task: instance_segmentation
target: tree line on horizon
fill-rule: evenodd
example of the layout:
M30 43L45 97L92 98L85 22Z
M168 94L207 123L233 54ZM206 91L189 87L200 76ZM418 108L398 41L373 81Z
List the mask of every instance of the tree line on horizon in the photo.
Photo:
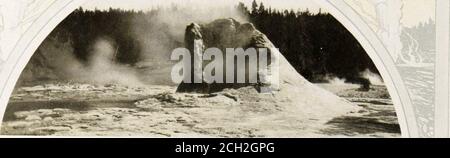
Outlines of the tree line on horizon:
M248 16L250 20L261 32L265 33L268 37L280 50L297 71L301 73L304 77L313 82L322 82L330 77L344 78L350 82L361 82L361 77L360 73L368 69L375 73L379 73L373 62L357 40L341 23L330 14L322 11L320 8L316 14L307 10L279 10L267 7L262 3L258 3L254 0L250 8L239 2L238 9L244 14Z

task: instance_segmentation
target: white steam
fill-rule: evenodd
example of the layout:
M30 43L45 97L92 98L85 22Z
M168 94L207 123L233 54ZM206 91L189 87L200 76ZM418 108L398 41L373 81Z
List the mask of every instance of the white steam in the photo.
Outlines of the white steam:
M237 3L226 5L216 4L216 6L211 6L205 7L199 4L193 3L189 5L175 5L159 8L157 8L158 12L150 11L145 15L152 15L133 19L132 30L132 35L139 42L141 52L139 61L136 65L141 68L153 69L150 71L146 71L143 77L146 83L151 83L162 84L168 83L173 84L170 75L171 69L174 63L174 62L170 60L170 53L176 48L181 47L185 47L184 40L185 31L187 26L192 23L206 24L212 22L213 20L227 18L233 18L241 22L248 22L247 18L236 9Z
M241 22L247 22L249 18L243 15L236 9L237 3L222 5L211 6L205 7L199 3L190 3L190 5L175 5L157 8L159 12L143 19L141 18L136 18L132 24L133 34L142 47L141 57L145 60L154 61L169 61L170 53L174 48L173 43L167 38L183 43L186 26L194 22L201 24L210 23L211 21L223 18L233 18ZM150 22L151 26L148 26L148 21Z
M247 20L236 11L235 6L202 7L201 5L193 5L191 6L173 6L165 8L157 8L158 12L154 14L150 12L142 15L152 14L152 16L138 16L132 19L131 29L128 35L135 39L141 47L139 63L136 63L132 66L122 64L117 61L118 49L118 44L114 39L107 37L101 38L100 36L95 42L90 43L88 55L86 61L82 61L75 56L74 50L72 42L63 42L57 38L47 38L40 47L33 60L21 77L24 82L31 82L46 78L52 81L71 81L98 84L118 84L130 86L138 86L146 84L172 84L170 74L172 63L169 59L171 51L178 47L184 47L184 35L186 26L193 22L200 23L208 23L216 19L223 18L234 18L243 21ZM127 52L120 52L121 56L127 54Z
M69 48L62 48L51 50L47 50L45 55L47 60L46 63L51 67L53 67L54 72L60 79L80 82L84 82L98 84L118 84L130 86L135 86L142 85L137 76L135 69L118 63L117 64L115 55L117 52L115 45L110 40L104 39L99 39L94 43L92 45L92 50L91 55L88 59L88 64L84 64L74 56L72 52L62 55L58 55L58 52L69 50ZM47 43L42 47L53 47L54 43ZM74 51L71 48L70 51Z
M326 75L324 79L326 81L330 84L337 85L343 85L347 84L346 81L346 79L345 78L341 78L334 76L330 75Z
M384 85L384 82L380 75L377 74L372 72L368 69L366 69L366 70L361 73L360 72L361 77L369 80L372 85Z
M105 39L98 39L93 45L93 50L90 57L88 66L81 71L84 72L84 78L81 78L81 80L92 81L96 83L109 84L118 84L127 85L131 86L142 85L137 76L137 74L134 68L124 65L120 64L116 62L116 56L118 52L118 48L114 45L112 41Z
M360 72L359 77L365 79L369 80L371 85L384 85L384 82L381 76L375 73L374 73L368 69L364 70L366 71ZM348 83L346 78L340 78L333 75L326 75L324 78L324 80L328 83L335 85L339 85L350 84L352 83Z

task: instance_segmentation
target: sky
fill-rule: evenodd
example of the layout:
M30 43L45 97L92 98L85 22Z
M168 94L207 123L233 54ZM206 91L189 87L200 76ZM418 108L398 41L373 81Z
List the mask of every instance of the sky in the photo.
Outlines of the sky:
M219 4L222 6L227 5L234 6L240 2L244 2L247 6L251 6L252 0L96 0L92 0L84 4L82 8L91 9L107 9L111 7L114 8L130 9L139 10L149 10L156 7L161 6L169 6L173 4L177 4L183 6L189 5L199 7L217 6ZM413 26L418 24L421 22L425 22L429 19L435 19L435 0L404 0L403 11L403 18L402 23L406 26ZM278 9L292 9L296 11L299 10L305 10L307 9L312 12L318 12L321 7L314 2L314 0L256 0L259 2L263 2L267 6ZM369 2L374 0L368 0ZM349 1L354 1L352 0L346 0Z

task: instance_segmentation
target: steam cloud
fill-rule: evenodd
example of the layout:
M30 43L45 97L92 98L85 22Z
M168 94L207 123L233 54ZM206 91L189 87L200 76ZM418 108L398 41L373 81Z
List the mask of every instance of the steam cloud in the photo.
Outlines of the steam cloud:
M380 75L377 74L372 72L368 69L367 69L361 73L361 77L369 80L372 85L384 85L384 82Z
M193 22L200 23L206 23L219 18L233 18L243 21L248 21L236 9L235 4L223 5L216 7L203 7L198 3L191 3L193 4L180 7L175 5L158 8L157 16L134 18L130 27L131 31L129 35L136 39L141 47L140 58L133 66L121 64L117 61L118 45L115 40L106 36L99 37L95 42L90 44L91 51L86 61L82 61L75 57L74 49L70 42L62 42L62 40L57 38L47 38L43 43L24 71L20 81L36 81L45 78L54 81L67 81L84 82L102 84L119 84L131 86L137 86L145 84L166 83L171 82L170 75L172 64L169 60L170 54L174 48L180 47L184 47L184 34L186 26ZM173 41L177 41L179 43L175 45ZM125 54L128 52L119 52ZM152 26L148 27L150 23Z
M93 81L97 83L114 83L133 86L142 85L140 81L137 76L137 72L132 68L128 66L117 63L115 59L116 59L115 55L117 54L117 47L110 41L105 39L101 39L97 40L93 47L94 53L93 51L92 56L90 59L89 64L83 71L87 73L84 80Z
M368 69L366 69L366 70L360 73L359 76L360 77L369 81L371 85L384 85L384 82L381 76L375 73L374 73ZM324 78L325 81L331 84L337 85L341 85L348 84L347 81L348 80L344 78L340 78L333 75L326 75Z
M326 75L328 76L325 76L324 80L331 84L336 85L342 85L346 84L346 79L344 78L340 78L330 75Z
M246 17L236 10L235 6L237 3L233 5L227 5L206 7L201 7L200 3L193 3L189 6L171 6L173 7L158 9L162 11L155 16L149 17L145 17L145 19L135 19L132 27L133 33L140 43L142 47L142 52L141 56L143 60L158 61L165 61L169 60L170 54L174 47L167 42L167 38L172 38L181 43L183 43L186 26L193 22L198 23L207 23L220 18L233 18L239 21L248 21ZM146 20L159 26L152 27L148 28L145 22Z
M88 60L88 64L84 64L73 55L73 49L68 43L62 45L56 41L50 40L43 43L40 48L39 56L43 56L45 63L44 67L33 65L31 69L35 69L35 67L39 67L38 72L46 72L42 74L30 73L24 72L28 75L22 76L22 79L31 80L40 76L55 76L53 80L66 80L80 82L85 82L103 84L121 84L129 86L137 86L143 84L138 80L135 69L128 66L117 63L114 56L116 51L114 43L109 40L100 37L96 42L92 44L93 51L91 56Z

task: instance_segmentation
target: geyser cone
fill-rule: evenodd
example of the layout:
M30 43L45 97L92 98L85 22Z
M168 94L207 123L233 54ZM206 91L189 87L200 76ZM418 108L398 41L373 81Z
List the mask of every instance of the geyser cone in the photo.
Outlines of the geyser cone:
M220 48L226 57L226 53L225 48L267 48L278 57L279 63L279 85L276 86L277 90L269 94L258 93L259 84L243 83L245 84L215 83L211 84L201 83L192 84L188 83L181 83L176 92L205 93L216 93L231 92L239 98L246 100L255 107L278 108L279 110L291 112L298 114L299 119L315 118L322 121L328 120L345 114L358 108L347 101L327 91L322 89L311 83L298 73L280 52L270 48L275 48L271 41L262 33L255 28L251 23L240 23L233 19L220 19L207 24L201 25L193 23L187 26L185 35L186 47L193 53L194 43L203 45L197 47L202 49L213 47ZM256 88L253 92L248 87ZM267 100L270 102L260 101L257 100ZM252 100L247 99L252 97Z

